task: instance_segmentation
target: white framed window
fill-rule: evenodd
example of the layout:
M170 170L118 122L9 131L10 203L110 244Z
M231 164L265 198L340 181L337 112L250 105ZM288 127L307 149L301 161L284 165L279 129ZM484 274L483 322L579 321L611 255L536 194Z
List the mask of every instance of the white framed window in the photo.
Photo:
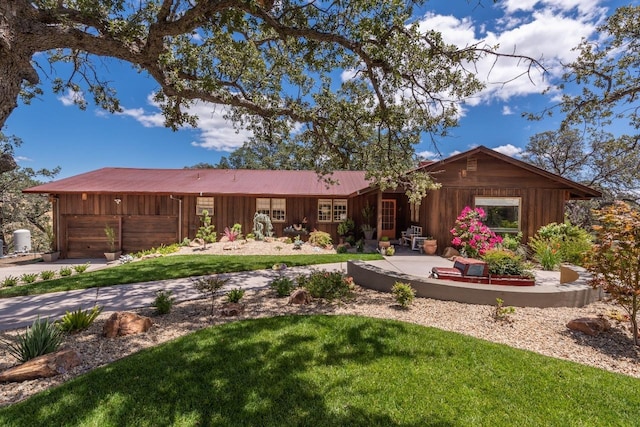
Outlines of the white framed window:
M274 199L266 198L256 198L256 212L263 214L269 215L272 222L286 222L286 199L282 198L272 198Z
M331 222L332 218L332 199L318 199L318 222Z
M341 222L347 219L347 199L333 199L333 222Z
M196 197L196 215L201 216L204 210L208 210L207 211L210 217L214 215L214 197Z
M318 199L318 222L341 222L347 219L348 215L347 208L347 199Z
M520 230L521 220L520 214L521 210L521 198L517 197L483 197L477 196L475 199L475 208L481 208L485 211L486 219L482 222L495 232L517 232Z

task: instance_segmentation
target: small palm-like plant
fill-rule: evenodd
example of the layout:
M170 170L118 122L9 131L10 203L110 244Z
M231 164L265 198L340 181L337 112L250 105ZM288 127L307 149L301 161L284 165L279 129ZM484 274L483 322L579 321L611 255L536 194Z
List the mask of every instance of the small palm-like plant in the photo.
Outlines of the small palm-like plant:
M48 319L42 320L38 317L31 326L26 329L25 333L17 336L17 342L2 340L2 342L7 348L10 354L22 363L42 355L55 352L63 342L63 336L60 330L55 324L50 322Z
M95 306L91 309L83 310L79 308L75 311L71 312L67 311L65 315L60 320L56 322L59 328L64 332L73 333L81 331L88 328L102 311L102 307Z

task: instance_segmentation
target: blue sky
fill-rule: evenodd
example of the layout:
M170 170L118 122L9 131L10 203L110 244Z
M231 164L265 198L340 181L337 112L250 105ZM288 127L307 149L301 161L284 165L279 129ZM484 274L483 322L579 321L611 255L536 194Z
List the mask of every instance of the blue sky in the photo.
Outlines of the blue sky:
M550 73L544 77L538 73L503 84L523 71L514 61L502 60L494 64L492 59L478 65L479 77L487 82L487 88L463 106L459 127L451 130L451 136L438 141L437 151L427 139L417 147L417 152L428 158L445 157L481 144L517 157L532 135L543 131L557 129L559 118L546 119L541 122L530 122L520 116L524 112L536 112L554 103L560 94L553 92L545 96L539 94L562 73L560 63L571 61L577 54L571 50L584 37L596 39L595 27L618 6L636 2L593 0L516 0L498 1L483 0L479 6L476 0L431 0L418 11L416 17L425 29L434 28L441 31L447 41L462 45L480 42L490 45L499 44L502 52L515 52L543 60ZM104 58L103 65L107 77L117 89L124 112L119 114L107 113L89 103L87 110L83 112L69 101L75 95L55 96L44 82L45 94L28 105L20 105L8 120L3 133L20 137L24 144L15 151L22 167L43 168L62 167L60 178L104 167L180 168L201 162L216 163L222 155L227 155L248 137L248 131L238 133L222 117L222 108L201 104L191 111L200 117L198 129L187 128L174 132L162 126L163 119L149 97L157 87L153 80L133 70L130 65Z

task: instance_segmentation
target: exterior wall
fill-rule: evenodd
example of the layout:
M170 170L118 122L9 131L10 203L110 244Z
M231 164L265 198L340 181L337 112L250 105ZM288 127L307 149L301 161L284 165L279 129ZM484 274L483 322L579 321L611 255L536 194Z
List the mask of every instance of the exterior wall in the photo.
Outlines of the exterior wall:
M186 237L193 239L201 225L200 217L196 213L196 196L175 194L173 199L168 195L86 194L85 198L80 194L61 194L54 204L54 229L58 231L60 252L63 258L100 257L109 250L104 228L107 224L116 230L116 248L128 253L181 241ZM218 236L222 236L225 228L240 222L244 235L252 232L257 196L229 196L203 195L215 198L213 220ZM284 237L284 228L307 218L306 228L310 231L315 230L329 232L337 242L337 222L317 222L318 198L288 197L286 201L286 222L273 224L275 237ZM375 193L368 196L348 199L347 215L355 220L358 227L362 222L362 209L368 200L375 206Z

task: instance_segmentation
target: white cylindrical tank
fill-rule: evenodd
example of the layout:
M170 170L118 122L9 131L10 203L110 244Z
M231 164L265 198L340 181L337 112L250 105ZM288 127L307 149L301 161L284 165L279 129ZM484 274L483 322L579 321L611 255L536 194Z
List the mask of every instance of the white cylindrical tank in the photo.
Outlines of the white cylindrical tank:
M31 252L31 234L29 230L21 229L14 231L13 235L14 251L17 252Z

